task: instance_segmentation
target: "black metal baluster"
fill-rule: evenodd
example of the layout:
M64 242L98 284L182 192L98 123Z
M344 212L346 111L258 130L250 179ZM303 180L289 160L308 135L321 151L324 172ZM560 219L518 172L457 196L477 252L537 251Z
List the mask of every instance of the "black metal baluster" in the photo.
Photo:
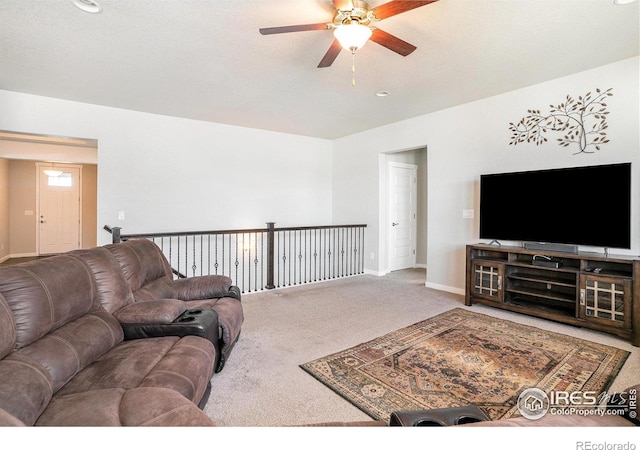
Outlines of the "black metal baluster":
M222 270L221 274L226 276L225 267L225 261L226 263L225 252L226 248L225 246L225 242L226 238L230 235L224 234L222 234L222 241L221 245L222 251L221 257L222 265Z
M344 248L345 240L345 230L344 228L340 228L341 232L341 243L340 247L341 257L341 264L340 277L344 276L345 262L345 252Z
M215 273L217 276L218 272L219 265L218 252L218 240L220 235L216 234L215 236L214 234L214 250L215 256L214 265Z
M298 234L299 238L298 242L298 284L302 284L303 282L303 260L302 256L304 247L303 235L303 231L299 229Z
M192 272L194 277L195 277L197 266L195 263L196 261L195 247L196 249L195 240L195 236L196 238L195 234L192 238L192 257L193 255L192 264Z
M349 228L350 242L350 247L349 245L350 250L349 254L350 262L350 266L349 275L353 275L354 273L354 249L355 251L354 242L354 230L353 228Z
M281 268L282 276L282 284L279 286L286 286L285 282L286 266L286 257L285 241L282 237L282 236L284 232L280 231L278 234L279 244L281 240L282 242L282 254L280 258L278 259L282 261L282 270Z
M201 277L203 275L204 265L204 242L203 244L204 238L203 240L204 236L202 235L200 235L200 273Z
M287 244L288 252L287 250L288 272L288 286L291 286L292 282L292 266L293 264L291 255L292 247L291 230L286 233L285 239L287 239Z
M180 257L181 253L180 248L180 238L178 235L177 240L177 247L176 251L177 255L177 261L176 268L177 266L177 271L180 272Z
M238 257L238 235L236 232L235 237L235 259L234 263L235 267L235 277L236 285L238 282L238 268L239 264ZM243 285L241 289L244 293Z
M323 270L323 280L327 280L327 275L328 269L327 271L328 252L330 251L328 247L327 241L327 234L330 234L330 229L326 230L324 230L325 232L323 237L324 239L324 244L323 253L324 257Z
M244 237L245 235L243 233L243 250L245 250L247 254L247 258L246 259L248 262L247 267L248 265L248 271L247 275L248 281L248 292L251 292L251 267L250 263L251 257L251 251L250 238L249 241L249 245L247 250L246 245L244 241ZM244 251L243 253L243 280L244 278L244 260L245 262Z
M318 262L317 257L318 259L317 246L317 241L318 239L317 230L313 229L313 234L314 254L313 252L314 260L314 265L313 263L314 270L314 274L313 281L317 281L318 279L317 274L318 276L317 266Z
M254 251L255 255L254 264L254 287L257 292L258 289L258 265L259 261L258 256L258 236L257 232L255 233L254 234Z

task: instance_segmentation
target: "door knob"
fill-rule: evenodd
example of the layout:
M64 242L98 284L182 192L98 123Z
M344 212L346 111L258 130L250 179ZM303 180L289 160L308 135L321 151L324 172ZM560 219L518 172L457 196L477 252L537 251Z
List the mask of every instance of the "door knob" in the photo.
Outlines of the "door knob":
M396 226L400 224L398 223L394 223L396 222L392 223L392 226Z

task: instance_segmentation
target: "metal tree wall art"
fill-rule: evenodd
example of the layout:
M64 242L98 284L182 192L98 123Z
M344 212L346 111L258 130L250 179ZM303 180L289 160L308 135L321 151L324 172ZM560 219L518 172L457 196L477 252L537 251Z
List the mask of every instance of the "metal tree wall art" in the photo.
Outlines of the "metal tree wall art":
M563 133L562 137L557 138L559 145L565 147L576 144L580 149L573 154L584 153L594 153L601 145L609 142L606 135L607 123L607 104L603 101L612 95L612 87L604 91L596 89L595 93L588 92L584 97L580 96L576 99L567 94L566 101L556 106L551 105L548 114L542 114L540 110L528 110L528 115L524 117L516 124L510 122L509 127L512 133L509 145L515 145L526 142L534 142L537 146L547 141L546 132L551 131Z

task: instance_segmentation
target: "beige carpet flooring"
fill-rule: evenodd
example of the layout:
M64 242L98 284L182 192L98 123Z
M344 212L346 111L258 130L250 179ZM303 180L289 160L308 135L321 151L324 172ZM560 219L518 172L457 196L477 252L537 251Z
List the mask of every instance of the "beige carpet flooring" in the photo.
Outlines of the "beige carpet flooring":
M274 427L328 422L370 420L367 415L306 373L299 365L326 355L348 348L456 307L466 308L462 296L424 287L426 275L422 268L395 272L382 277L367 275L244 295L243 300L245 319L241 336L223 371L212 378L212 392L204 411L220 426L236 427L245 426ZM477 312L617 347L632 352L610 390L621 390L640 381L640 349L615 336L487 307L475 304L470 310Z

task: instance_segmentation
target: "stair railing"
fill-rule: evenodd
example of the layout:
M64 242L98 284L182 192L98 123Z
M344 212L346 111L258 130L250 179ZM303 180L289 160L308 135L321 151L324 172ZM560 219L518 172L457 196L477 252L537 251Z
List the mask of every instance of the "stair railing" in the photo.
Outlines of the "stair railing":
M219 274L230 276L243 293L290 286L356 275L364 274L364 240L366 224L292 227L275 227L275 222L268 222L266 228L225 230L123 234L121 227L103 227L112 234L112 242L116 243L132 239L149 239L158 245L167 258L176 277L183 277Z

